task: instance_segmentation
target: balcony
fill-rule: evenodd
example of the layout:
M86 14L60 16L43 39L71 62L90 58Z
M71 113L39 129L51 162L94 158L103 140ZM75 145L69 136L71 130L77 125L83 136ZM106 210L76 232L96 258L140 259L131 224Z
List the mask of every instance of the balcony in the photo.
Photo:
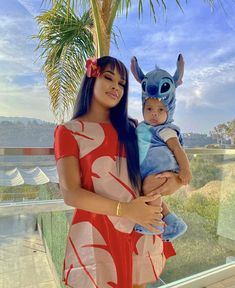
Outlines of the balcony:
M64 287L60 280L67 232L73 209L64 204L57 184L58 180L52 148L1 148L0 153L0 281L0 288L11 288ZM187 149L194 178L191 185L166 198L167 202L173 210L187 222L189 228L186 234L173 242L178 255L169 259L160 280L147 287L177 287L210 288L235 287L235 150L229 149Z

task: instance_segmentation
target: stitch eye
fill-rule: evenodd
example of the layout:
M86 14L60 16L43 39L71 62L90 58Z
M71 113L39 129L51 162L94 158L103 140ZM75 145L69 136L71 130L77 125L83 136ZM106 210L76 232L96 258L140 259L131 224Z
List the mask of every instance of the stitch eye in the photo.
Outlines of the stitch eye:
M161 86L160 93L166 93L170 88L170 84L168 82L164 82Z
M143 81L141 85L142 85L142 88L143 92L146 92L146 81Z

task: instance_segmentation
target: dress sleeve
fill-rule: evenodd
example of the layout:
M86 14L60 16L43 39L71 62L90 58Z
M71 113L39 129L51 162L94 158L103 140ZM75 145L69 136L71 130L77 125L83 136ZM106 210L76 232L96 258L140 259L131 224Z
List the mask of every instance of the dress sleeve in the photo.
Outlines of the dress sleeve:
M56 161L57 161L61 158L68 156L74 156L79 159L79 147L77 142L72 134L73 133L69 130L63 125L59 125L55 128L54 135L54 152Z

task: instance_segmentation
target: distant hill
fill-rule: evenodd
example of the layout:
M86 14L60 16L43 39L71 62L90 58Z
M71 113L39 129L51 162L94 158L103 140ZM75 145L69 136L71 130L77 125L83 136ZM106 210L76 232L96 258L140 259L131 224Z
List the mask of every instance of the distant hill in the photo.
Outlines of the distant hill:
M25 124L26 124L30 122L37 122L38 124L43 123L51 123L40 119L33 118L21 117L10 117L0 116L0 123L5 121L10 122L16 123L17 122L21 122Z
M53 145L55 123L47 122L39 119L22 117L6 117L0 116L0 147L52 147ZM199 147L203 147L206 145L211 144L215 142L211 137L205 134L193 133L183 133L184 145L186 148Z
M188 148L199 147L203 147L207 145L215 143L215 140L211 137L206 134L195 133L191 132L192 133L183 133L184 145L184 147Z
M54 131L56 124L48 122L38 119L22 117L6 117L0 116L0 147L17 147L15 148L24 147L52 147L53 145Z

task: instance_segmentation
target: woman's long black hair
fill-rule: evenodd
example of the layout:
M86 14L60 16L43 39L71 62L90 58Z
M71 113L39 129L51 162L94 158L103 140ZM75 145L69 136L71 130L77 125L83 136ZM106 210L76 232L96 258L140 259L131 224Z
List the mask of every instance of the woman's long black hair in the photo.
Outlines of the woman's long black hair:
M135 122L128 117L127 105L128 103L128 89L129 85L127 69L123 63L115 58L109 56L105 56L97 59L97 64L101 71L100 72L102 73L108 64L113 71L116 68L122 78L125 79L126 85L125 83L123 96L118 105L110 109L110 120L113 126L116 130L118 134L119 144L119 154L122 149L124 145L126 155L128 172L129 177L130 181L134 188L140 191L141 185L141 181L139 165L139 158L137 138L135 129L136 127ZM90 109L94 86L96 78L92 77L88 77L85 75L80 88L76 102L74 107L74 111L72 119L75 119L87 113Z

